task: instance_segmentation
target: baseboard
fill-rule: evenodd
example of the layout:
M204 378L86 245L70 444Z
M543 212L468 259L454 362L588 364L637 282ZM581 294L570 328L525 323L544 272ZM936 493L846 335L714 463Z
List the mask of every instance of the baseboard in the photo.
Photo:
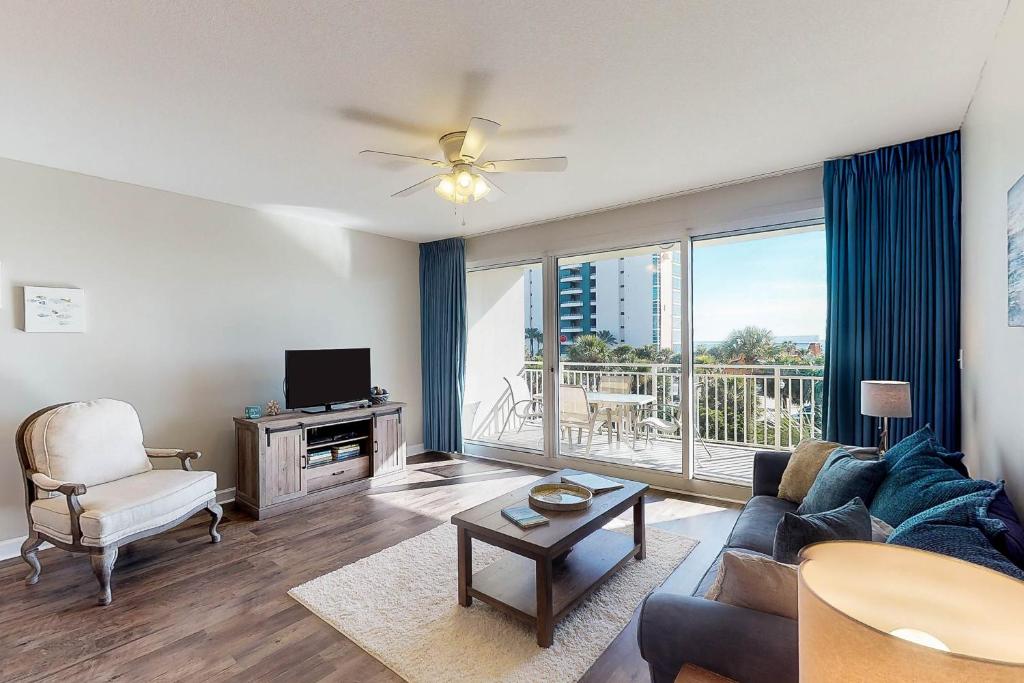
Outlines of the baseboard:
M24 542L27 538L27 535L0 541L0 561L20 557L21 547ZM49 543L45 542L40 546L40 550L43 550L54 547Z
M0 561L13 558L20 556L20 552L21 546L27 538L27 534L22 536L0 541ZM235 487L231 487L216 491L216 501L221 505L233 502L235 498ZM44 543L40 547L40 551L54 547L49 543Z

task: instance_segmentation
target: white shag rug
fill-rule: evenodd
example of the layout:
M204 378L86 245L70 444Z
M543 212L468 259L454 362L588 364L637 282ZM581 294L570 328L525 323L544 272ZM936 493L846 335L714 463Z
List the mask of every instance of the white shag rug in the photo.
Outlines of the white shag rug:
M648 526L647 531L647 558L629 562L556 626L552 648L538 647L534 630L476 599L468 609L457 604L456 528L447 522L429 531L290 590L290 595L410 683L470 682L535 683L577 682L625 626L640 601L663 581L697 545L697 541ZM474 571L479 571L507 552L475 540L473 544ZM622 525L614 530L632 535L632 526Z

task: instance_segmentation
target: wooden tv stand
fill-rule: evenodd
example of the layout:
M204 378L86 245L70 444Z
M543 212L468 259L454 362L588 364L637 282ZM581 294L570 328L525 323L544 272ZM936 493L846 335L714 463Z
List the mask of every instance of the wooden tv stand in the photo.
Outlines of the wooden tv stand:
M404 470L406 463L406 446L402 422L404 403L388 403L383 405L311 414L291 412L256 419L234 418L237 455L237 479L235 501L237 507L260 520L364 489ZM313 465L308 460L309 454L336 446L359 444L359 455L342 461Z

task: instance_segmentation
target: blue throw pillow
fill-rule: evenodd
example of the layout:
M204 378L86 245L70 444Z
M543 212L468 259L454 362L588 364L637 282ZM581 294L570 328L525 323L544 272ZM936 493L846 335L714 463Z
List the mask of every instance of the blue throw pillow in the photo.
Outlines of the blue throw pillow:
M940 453L940 447L934 439L928 439L906 453L891 466L887 475L877 490L874 500L869 505L871 514L896 527L915 515L938 505L970 493L993 490L996 486L992 482L970 479L948 465L949 456Z
M1024 581L1024 571L1014 564L995 547L990 538L1006 531L1002 522L989 518L988 510L993 500L1002 488L1001 483L988 490L973 492L945 502L911 517L895 529L887 542L943 554L987 567Z
M848 503L836 509L802 516L788 511L777 525L773 548L773 559L779 562L794 564L798 563L798 554L804 547L813 543L838 540L853 540L870 541L872 537L872 529L871 518L867 508L860 498L855 498Z
M866 504L870 504L879 485L885 477L888 470L888 463L884 460L872 459L864 460L856 458L844 448L837 448L826 460L797 511L800 515L823 512L836 509L859 497Z
M907 455L925 443L932 442L934 451L942 460L965 476L969 476L962 463L963 453L948 451L940 444L930 425L926 425L898 442L884 453L884 458L890 465L890 469L898 463Z
M937 440L929 424L921 428L901 440L887 450L884 455L884 459L890 463L890 467L894 466L908 454L922 444L930 440Z

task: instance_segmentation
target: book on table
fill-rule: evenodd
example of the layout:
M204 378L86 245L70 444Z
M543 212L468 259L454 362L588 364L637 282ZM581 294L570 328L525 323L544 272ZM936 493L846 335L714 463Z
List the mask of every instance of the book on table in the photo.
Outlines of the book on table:
M565 483L569 483L581 486L591 491L595 495L609 491L624 488L621 483L594 474L586 473L569 474L562 475L561 480Z
M502 516L511 521L521 528L527 529L543 525L549 523L548 519L531 508L527 506L503 508L501 512Z

